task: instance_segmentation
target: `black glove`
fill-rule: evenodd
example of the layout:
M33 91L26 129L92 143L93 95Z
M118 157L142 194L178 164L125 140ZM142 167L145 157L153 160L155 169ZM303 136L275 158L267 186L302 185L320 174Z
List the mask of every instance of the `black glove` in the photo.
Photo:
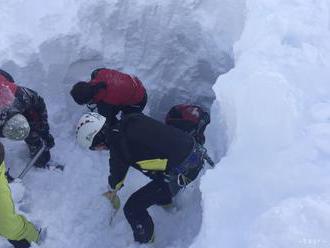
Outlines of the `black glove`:
M50 134L48 134L44 136L43 139L45 143L46 147L48 150L55 146L55 144L53 136Z
M5 175L7 179L8 182L10 183L14 181L14 179L9 173L9 168L5 173Z

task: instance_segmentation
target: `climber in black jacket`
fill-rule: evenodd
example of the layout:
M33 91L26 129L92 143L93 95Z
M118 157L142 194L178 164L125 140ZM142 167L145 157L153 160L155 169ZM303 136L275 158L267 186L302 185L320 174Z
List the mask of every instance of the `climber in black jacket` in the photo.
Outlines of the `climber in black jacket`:
M191 135L187 134L176 128L166 125L140 113L129 114L124 116L119 122L111 126L106 120L106 118L96 113L91 113L83 115L78 124L76 131L78 143L83 146L92 150L103 149L110 149L110 170L109 183L111 190L108 195L114 202L117 197L116 193L122 186L129 167L134 167L153 180L130 196L124 207L124 213L133 230L135 240L141 243L147 243L153 241L154 227L153 222L147 210L151 205L167 205L171 203L173 198L180 189L184 187L196 178L203 166L203 161L204 149L194 141Z

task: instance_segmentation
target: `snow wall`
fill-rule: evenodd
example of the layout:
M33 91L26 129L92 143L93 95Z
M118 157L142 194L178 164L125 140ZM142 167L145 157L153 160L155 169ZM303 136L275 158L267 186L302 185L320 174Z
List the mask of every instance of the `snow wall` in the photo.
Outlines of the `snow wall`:
M235 45L235 67L228 73L219 77L214 88L217 99L213 105L213 112L217 113L217 105L222 106L220 118L224 119L228 141L228 151L215 170L207 172L201 183L203 212L202 227L197 239L191 247L270 248L323 248L330 247L330 189L329 184L330 168L329 164L330 148L330 36L329 1L261 0L262 1L248 0L246 20L241 38Z
M149 94L150 114L161 120L173 104L185 102L198 103L209 109L215 97L211 88L219 74L226 72L233 66L232 51L232 44L238 37L242 26L243 0L233 4L223 0L215 5L214 1L131 1L127 0L121 1L110 0L106 1L79 1L69 0L55 1L46 4L42 0L0 2L4 9L1 15L1 33L4 37L0 44L2 67L13 74L17 82L36 87L52 100L56 98L59 104L67 106L73 102L66 95L74 82L88 79L92 70L101 66L115 68L138 75L147 87ZM74 111L76 106L70 105Z

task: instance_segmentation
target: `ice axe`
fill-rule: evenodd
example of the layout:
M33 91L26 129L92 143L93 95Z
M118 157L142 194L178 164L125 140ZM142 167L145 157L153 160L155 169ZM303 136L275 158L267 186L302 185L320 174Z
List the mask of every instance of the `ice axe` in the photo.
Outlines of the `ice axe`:
M35 163L40 157L45 150L46 149L46 145L44 143L43 141L42 146L37 153L28 164L27 164L18 177L18 179L22 180L23 178L29 171L31 169Z
M204 156L204 158L211 167L214 168L215 167L215 163L213 161L207 153L205 153Z
M208 156L207 150L204 146L200 146L200 148L202 152L202 159L205 160L213 169L215 166L215 164L209 155Z
M112 223L114 219L117 214L117 213L120 208L120 200L118 196L117 195L117 190L113 190L115 191L108 191L102 194L105 197L111 202L113 209L113 210L110 216L109 225L112 225Z

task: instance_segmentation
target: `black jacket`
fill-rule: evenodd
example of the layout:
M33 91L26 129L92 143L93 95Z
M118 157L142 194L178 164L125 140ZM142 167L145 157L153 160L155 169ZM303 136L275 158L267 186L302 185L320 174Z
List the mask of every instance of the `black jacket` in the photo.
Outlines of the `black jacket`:
M49 135L49 131L48 116L46 106L44 101L42 97L38 95L35 91L25 87L17 86L14 103L10 106L0 115L1 123L5 123L10 117L17 113L24 115L27 119L31 128L31 132L35 132L39 134L43 139ZM2 127L4 126L0 126L0 136L2 136Z
M110 169L109 184L112 189L119 189L122 185L123 181L130 166L134 167L152 179L160 178L164 177L164 173L170 173L173 168L183 162L192 151L194 145L194 141L192 137L178 129L164 124L140 113L125 115L117 124L109 128L107 135L107 144L110 150ZM154 162L163 164L164 167L155 166ZM146 166L142 165L141 161L145 161L147 164Z

